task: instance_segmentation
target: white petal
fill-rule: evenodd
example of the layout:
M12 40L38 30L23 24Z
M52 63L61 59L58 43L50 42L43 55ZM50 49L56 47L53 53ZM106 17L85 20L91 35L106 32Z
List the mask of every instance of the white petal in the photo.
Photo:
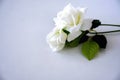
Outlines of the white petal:
M76 26L74 26L68 29L70 30L67 30L71 33L78 31L80 31L80 27L82 26L78 25Z
M80 12L84 14L86 12L87 8L77 8Z
M75 31L77 32L73 32L69 34L67 39L68 41L69 42L73 40L79 36L82 32L80 31Z
M65 33L60 29L56 27L51 31L53 32L50 32L47 36L47 42L52 50L55 51L59 51L64 48L67 37L67 34Z
M86 19L82 22L84 23L81 25L81 30L89 30L91 28L93 19Z
M64 43L65 44L67 38L67 34L65 33L61 30L60 33L60 39L61 43Z
M63 10L64 11L67 13L71 13L69 12L74 13L76 9L69 3Z

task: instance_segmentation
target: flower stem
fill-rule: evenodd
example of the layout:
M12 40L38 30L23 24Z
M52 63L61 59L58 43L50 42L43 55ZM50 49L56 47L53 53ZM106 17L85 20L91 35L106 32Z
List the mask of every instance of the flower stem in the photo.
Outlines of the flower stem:
M120 27L120 25L110 24L102 24L99 26L113 26Z
M120 30L112 30L114 31L110 31L98 32L91 32L89 31L90 34L100 34L111 33L116 32L120 32Z
M90 34L98 34L111 33L116 32L120 32L120 30L113 30L111 31L105 31L101 32L93 31L89 31ZM120 27L120 25L112 24L102 24L99 26L111 26Z

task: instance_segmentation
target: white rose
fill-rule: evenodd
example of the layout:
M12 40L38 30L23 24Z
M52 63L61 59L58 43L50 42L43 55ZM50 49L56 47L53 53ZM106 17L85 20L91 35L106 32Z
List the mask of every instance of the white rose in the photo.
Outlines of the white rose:
M85 8L75 8L70 4L68 4L63 10L58 13L56 18L54 18L55 23L57 27L66 29L66 30L70 32L69 36L68 34L68 39L66 40L71 41L73 40L81 34L81 30L80 32L81 26L83 22L84 17L83 16L85 12Z
M50 47L53 51L59 51L64 48L67 37L67 34L62 31L62 29L57 29L59 28L55 27L52 32L49 33L47 37L47 41Z

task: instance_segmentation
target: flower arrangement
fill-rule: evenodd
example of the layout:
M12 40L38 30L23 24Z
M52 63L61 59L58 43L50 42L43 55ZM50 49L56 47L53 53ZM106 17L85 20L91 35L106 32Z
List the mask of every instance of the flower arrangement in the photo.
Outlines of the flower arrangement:
M93 29L97 28L99 26L117 26L119 27L120 25L106 24L101 24L101 22L99 20L95 19L86 19L85 20L84 15L86 11L86 8L75 8L70 4L68 4L62 11L58 12L57 17L54 18L55 26L56 26L47 36L47 42L52 50L55 51L59 51L63 49L65 47L75 47L79 45L79 44L83 45L81 47L82 53L88 60L92 60L97 54L99 52L100 48L104 48L105 49L107 44L107 40L105 36L106 35L103 35L104 33L119 32L120 30L109 31L103 32L98 32ZM95 34L91 36L90 34Z

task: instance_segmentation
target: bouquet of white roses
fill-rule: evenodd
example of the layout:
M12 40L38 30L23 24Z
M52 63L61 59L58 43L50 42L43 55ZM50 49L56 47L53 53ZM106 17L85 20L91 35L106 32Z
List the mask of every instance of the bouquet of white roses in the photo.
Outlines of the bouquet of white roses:
M87 58L90 60L94 58L97 54L100 48L106 48L107 42L106 37L103 35L99 35L102 33L102 34L105 33L115 32L119 32L120 30L110 31L103 32L98 32L94 30L96 27L101 26L120 26L120 25L104 24L100 24L102 23L98 20L94 19L85 19L84 16L86 9L87 8L75 8L70 4L68 4L64 9L57 14L57 17L54 18L54 21L56 26L47 36L47 41L50 47L53 51L59 51L63 49L65 47L75 47L79 45L80 44L82 44L81 50L82 48L82 54ZM93 34L95 35L90 35L88 34Z

